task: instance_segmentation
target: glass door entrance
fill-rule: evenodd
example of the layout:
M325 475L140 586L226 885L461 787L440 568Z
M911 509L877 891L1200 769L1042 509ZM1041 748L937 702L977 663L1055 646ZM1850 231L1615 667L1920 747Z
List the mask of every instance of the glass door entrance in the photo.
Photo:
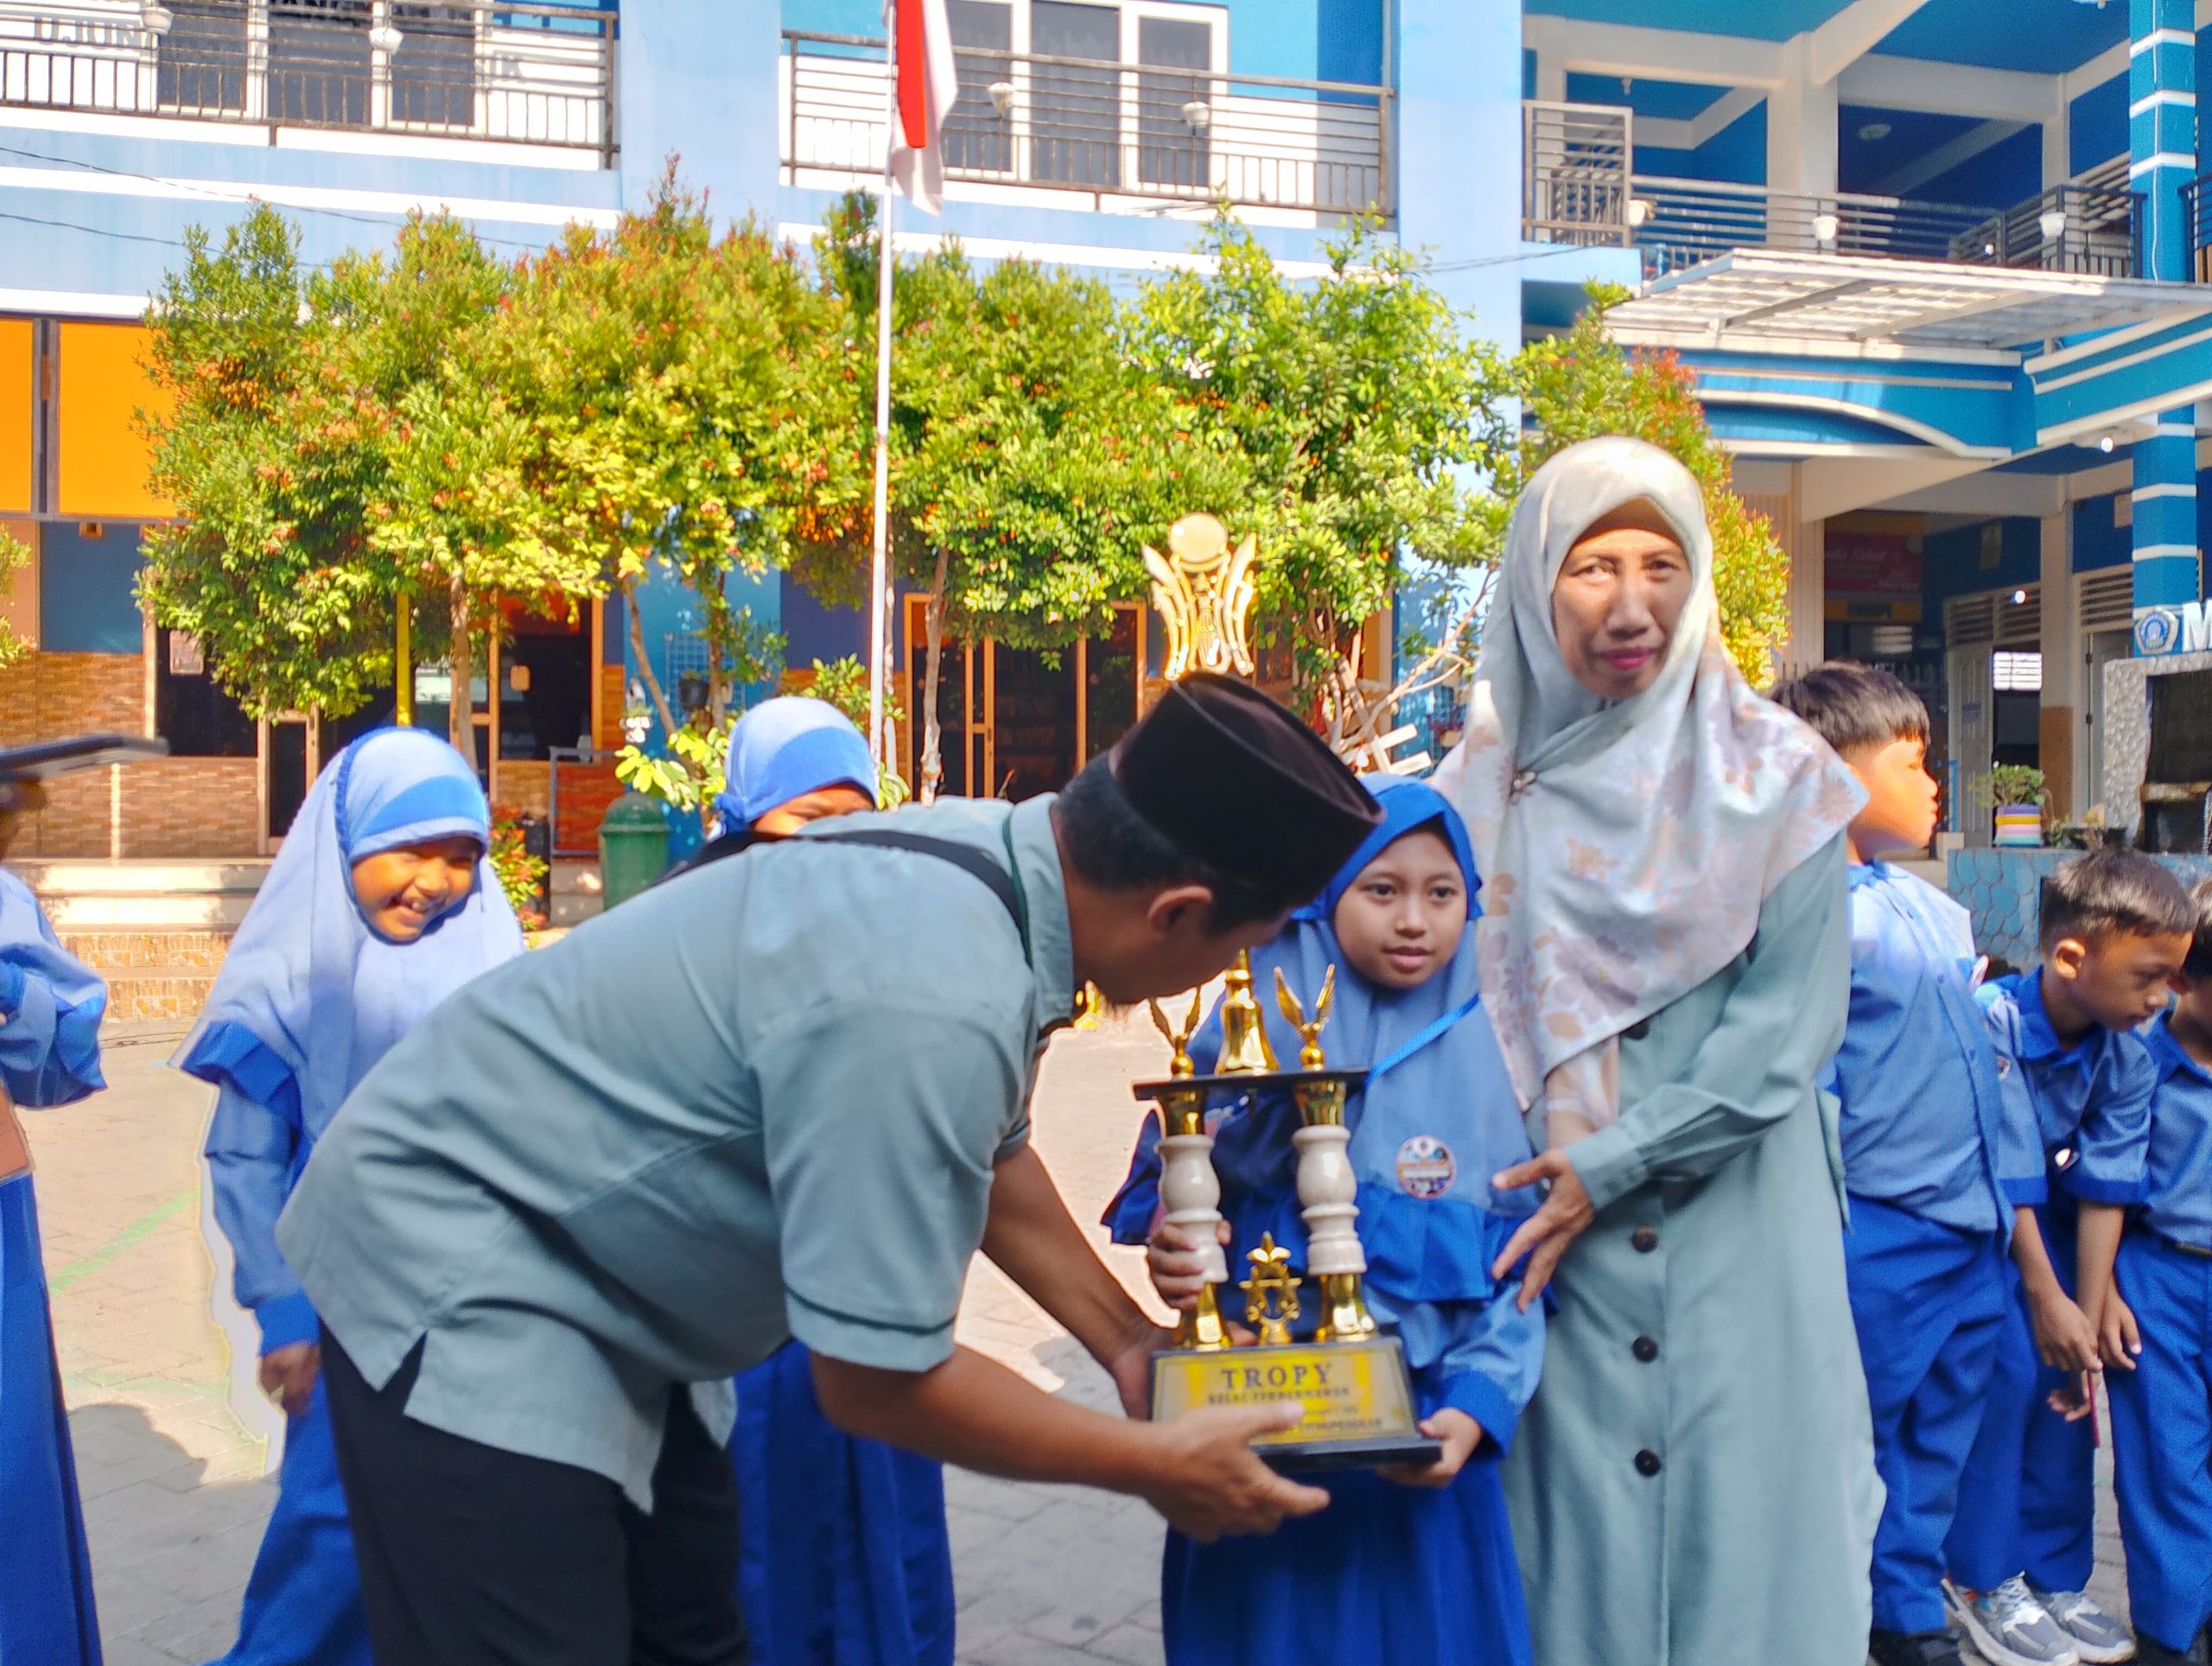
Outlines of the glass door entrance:
M1090 758L1109 748L1136 721L1146 656L1146 621L1141 608L1127 603L1116 607L1109 632L1054 651L1022 650L988 640L970 644L948 639L943 645L937 701L941 731L939 793L945 795L1001 797L1015 802L1063 787ZM905 650L900 700L907 717L899 739L899 766L910 783L919 784L927 670L926 603L908 596L904 614Z

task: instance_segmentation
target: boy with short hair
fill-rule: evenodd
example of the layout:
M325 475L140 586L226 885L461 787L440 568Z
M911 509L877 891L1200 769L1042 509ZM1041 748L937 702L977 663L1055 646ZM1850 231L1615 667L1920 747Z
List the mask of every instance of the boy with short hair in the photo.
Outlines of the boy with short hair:
M2093 1391L2101 1364L2094 1345L2127 1207L2143 1199L2155 1067L2137 1028L2161 1011L2192 941L2196 912L2178 878L2152 857L2133 852L2101 852L2065 862L2044 883L2039 918L2040 966L1985 987L1982 995L2008 1091L2023 1095L2032 1108L2045 1163L2046 1199L2014 1237L2021 1299L2043 1364L2039 1372L2018 1329L2000 1351L1998 1377L1966 1475L1950 1549L1956 1612L1983 1653L2003 1663L2033 1657L2012 1646L2024 1617L2048 1616L2082 1663L2124 1662L2136 1652L2126 1629L2085 1593L2094 1561ZM1987 1575L2000 1567L2014 1570L1990 1589Z
M1929 726L1923 702L1892 674L1857 664L1834 662L1777 690L1773 697L1827 739L1867 789L1867 803L1847 829L1853 966L1846 1035L1824 1085L1835 1096L1850 1218L1844 1246L1850 1299L1868 1382L1877 1463L1888 1494L1873 1545L1872 1656L1878 1666L1956 1666L1961 1656L1945 1623L1944 1547L1956 1507L1961 1475L1978 1431L2012 1298L2005 1252L2017 1208L2035 1198L2004 1183L2006 1106L1987 1026L1973 993L1980 970L1965 909L1885 859L1927 846L1936 825L1936 787L1923 766ZM2040 1153L2029 1111L2015 1098L2012 1148ZM2054 1630L2044 1660L2071 1659Z
M2145 1195L2119 1249L2114 1292L2105 1303L2101 1326L2114 1439L2113 1456L2131 1609L2141 1663L2204 1662L2212 1651L2212 880L2192 892L2196 920L2191 947L2175 986L2177 1001L2145 1034L2158 1083L2151 1106Z

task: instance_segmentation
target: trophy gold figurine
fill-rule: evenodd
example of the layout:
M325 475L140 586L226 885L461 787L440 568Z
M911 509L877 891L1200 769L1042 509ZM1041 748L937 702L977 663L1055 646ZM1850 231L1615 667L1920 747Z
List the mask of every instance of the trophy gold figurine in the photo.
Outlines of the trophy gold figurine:
M1180 1228L1198 1249L1205 1283L1173 1346L1154 1357L1153 1416L1162 1421L1201 1406L1244 1406L1296 1399L1306 1415L1295 1428L1255 1441L1262 1457L1280 1470L1303 1470L1434 1462L1441 1445L1419 1432L1410 1379L1398 1339L1384 1332L1366 1307L1361 1284L1367 1266L1357 1230L1357 1180L1346 1154L1345 1103L1367 1071L1329 1069L1319 1039L1333 1006L1334 968L1326 976L1311 1017L1278 970L1276 1001L1303 1043L1295 1071L1277 1066L1244 955L1229 974L1222 1005L1223 1044L1215 1071L1199 1075L1187 1049L1201 1009L1197 999L1179 1031L1154 1002L1153 1018L1175 1051L1169 1079L1136 1084L1135 1094L1160 1106L1163 1219ZM1294 1135L1298 1193L1308 1239L1302 1278L1292 1268L1289 1250L1268 1236L1248 1256L1244 1315L1257 1340L1239 1345L1224 1326L1217 1287L1228 1281L1227 1259L1218 1242L1220 1187L1205 1124L1209 1096L1218 1091L1289 1092L1302 1124ZM1301 1314L1298 1289L1310 1282L1319 1287L1312 1340L1293 1341L1292 1326Z

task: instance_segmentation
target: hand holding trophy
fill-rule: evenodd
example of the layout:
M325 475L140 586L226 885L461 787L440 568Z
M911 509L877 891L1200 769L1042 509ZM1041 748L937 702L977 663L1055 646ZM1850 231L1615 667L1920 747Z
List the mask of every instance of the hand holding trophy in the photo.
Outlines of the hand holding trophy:
M1383 1332L1366 1307L1361 1286L1367 1262L1357 1233L1357 1181L1346 1154L1345 1103L1367 1072L1330 1069L1319 1040L1333 1006L1335 969L1325 976L1311 1018L1278 969L1276 1002L1303 1043L1296 1071L1278 1069L1253 989L1249 956L1241 956L1229 976L1222 1005L1223 1045L1215 1072L1201 1076L1186 1048L1199 1008L1179 1033L1154 1003L1154 1021L1176 1050L1169 1079L1137 1084L1135 1092L1160 1107L1163 1218L1211 1252L1200 1298L1179 1333L1177 1346L1154 1356L1153 1416L1161 1421L1200 1407L1249 1406L1295 1398L1306 1407L1306 1418L1292 1430L1262 1437L1255 1446L1279 1470L1416 1465L1435 1461L1440 1443L1419 1433L1409 1375L1398 1339ZM1297 1188L1308 1239L1303 1273L1319 1285L1320 1300L1311 1340L1292 1339L1301 1311L1291 1250L1268 1237L1249 1256L1245 1317L1259 1332L1256 1342L1236 1345L1224 1326L1215 1287L1229 1280L1217 1238L1219 1188L1204 1119L1210 1094L1225 1089L1244 1093L1290 1092L1298 1108Z

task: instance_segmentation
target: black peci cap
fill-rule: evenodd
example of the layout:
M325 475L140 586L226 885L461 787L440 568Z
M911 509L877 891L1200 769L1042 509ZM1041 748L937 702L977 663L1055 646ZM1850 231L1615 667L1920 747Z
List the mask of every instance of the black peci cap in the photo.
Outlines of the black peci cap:
M1303 900L1318 893L1382 819L1382 810L1348 766L1294 714L1261 691L1229 677L1198 671L1171 684L1153 710L1120 741L1113 754L1115 773L1131 807L1179 847L1266 893Z

